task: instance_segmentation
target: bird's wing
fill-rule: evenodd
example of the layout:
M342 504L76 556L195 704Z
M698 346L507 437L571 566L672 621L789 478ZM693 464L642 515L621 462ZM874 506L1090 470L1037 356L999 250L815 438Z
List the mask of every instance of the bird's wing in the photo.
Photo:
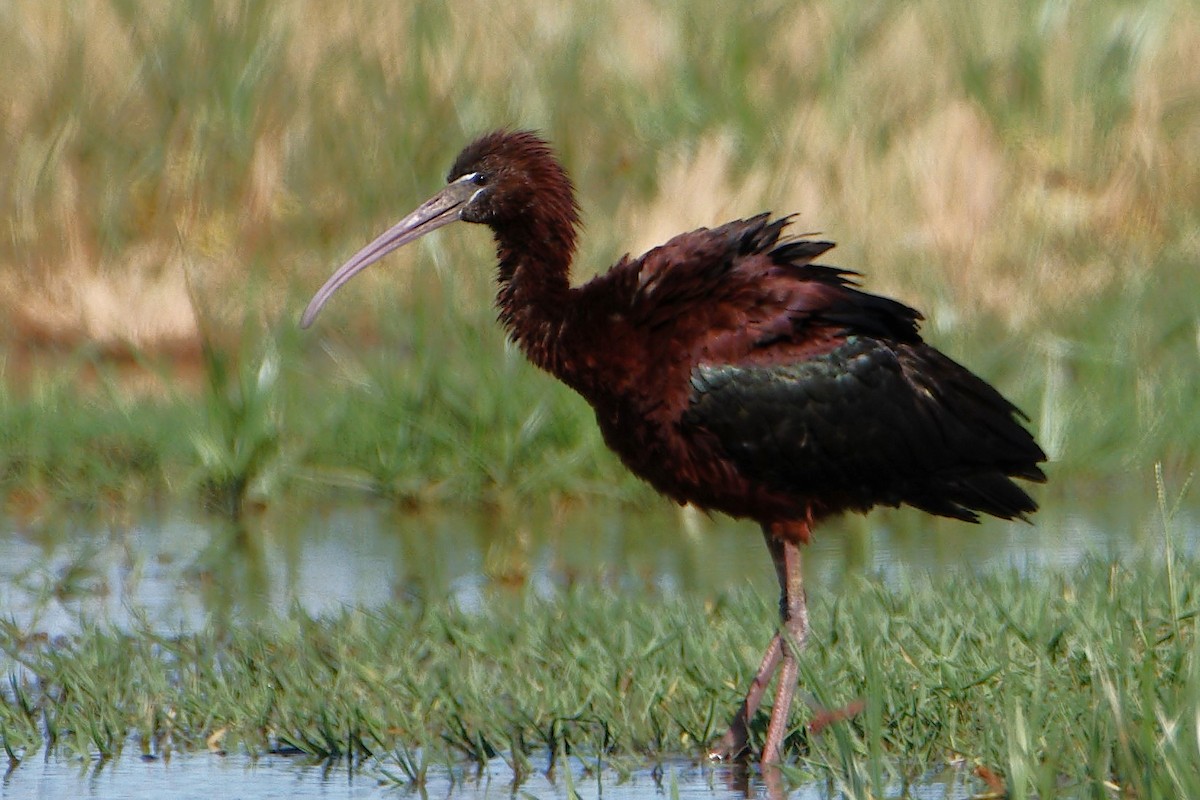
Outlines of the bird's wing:
M1037 506L1009 477L1045 480L1037 464L1045 456L1016 418L1021 413L985 382L926 344L889 343L867 336L851 336L823 354L783 364L701 364L692 369L689 405L679 422L683 428L702 429L715 437L742 474L775 488L810 497L832 510L907 503L935 514L973 521L978 511L1005 518L1022 517Z
M974 521L977 511L1007 518L1029 514L1037 506L1009 477L1045 480L1037 465L1045 456L1018 421L1021 413L988 384L920 340L918 312L900 302L859 291L851 271L810 263L833 246L831 242L781 239L787 219L771 221L766 215L681 235L634 261L623 261L610 279L627 281L624 291L612 295L628 297L628 321L645 344L645 378L669 383L648 393L646 405L674 415L682 433L714 439L741 475L831 510L906 503L940 515Z
M634 261L624 259L613 272L629 283L621 293L630 298L631 322L642 330L672 344L679 353L682 345L701 345L706 352L696 354L698 360L732 354L749 345L759 349L781 341L793 341L815 328L825 328L845 334L859 333L903 341L918 341L919 312L896 301L859 291L853 271L811 263L835 245L829 241L781 238L789 218L774 219L765 214L745 220L738 220L713 229L701 229L678 236Z

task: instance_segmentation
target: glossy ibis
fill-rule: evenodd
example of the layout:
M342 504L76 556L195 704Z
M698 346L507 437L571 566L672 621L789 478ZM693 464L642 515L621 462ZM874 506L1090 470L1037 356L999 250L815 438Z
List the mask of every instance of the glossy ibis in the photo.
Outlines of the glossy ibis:
M816 522L835 513L906 504L937 515L975 522L981 512L1005 519L1026 517L1037 505L1011 478L1042 482L1044 453L1019 421L1023 414L988 384L923 341L918 332L919 312L896 301L861 291L850 270L814 264L834 243L785 236L788 219L762 215L680 235L637 258L624 257L607 272L576 288L568 280L580 223L573 185L547 143L532 132L496 131L471 142L453 162L447 186L347 261L313 297L300 322L307 327L334 292L354 275L396 248L459 219L491 227L498 251L498 319L532 362L572 387L592 405L605 441L631 470L673 500L759 522L779 579L781 624L726 735L714 746L713 757L741 755L748 747L748 726L773 675L779 677L761 760L779 760L797 677L797 654L806 642L808 624L799 553Z

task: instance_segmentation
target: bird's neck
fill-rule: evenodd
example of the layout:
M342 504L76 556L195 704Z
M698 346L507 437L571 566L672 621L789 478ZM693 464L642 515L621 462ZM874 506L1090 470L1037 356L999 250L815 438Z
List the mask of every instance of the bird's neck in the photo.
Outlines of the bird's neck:
M574 231L551 225L541 225L534 219L495 230L499 263L497 303L499 318L511 338L534 364L557 376L565 377L561 348L564 325L569 318L574 297L570 286L569 269L574 250Z

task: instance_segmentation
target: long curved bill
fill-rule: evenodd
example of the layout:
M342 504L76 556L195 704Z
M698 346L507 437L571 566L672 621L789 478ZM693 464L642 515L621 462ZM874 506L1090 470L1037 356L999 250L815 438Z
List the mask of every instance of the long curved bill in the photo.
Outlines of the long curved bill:
M300 321L301 328L308 328L324 305L336 291L358 273L391 252L437 229L460 219L463 206L479 188L468 179L474 176L468 175L451 183L358 252L337 270L315 294L304 311Z

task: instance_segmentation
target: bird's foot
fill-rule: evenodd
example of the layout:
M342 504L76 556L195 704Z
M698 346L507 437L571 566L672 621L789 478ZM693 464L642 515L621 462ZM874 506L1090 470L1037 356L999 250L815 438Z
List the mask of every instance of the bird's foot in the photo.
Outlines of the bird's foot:
M721 738L709 748L708 757L710 761L735 761L744 759L749 752L748 734L744 721L738 718Z
M808 724L808 729L811 734L818 734L832 724L852 718L862 712L865 707L865 702L861 697L843 706L835 709L828 709L818 706L813 703L809 704L814 713Z

